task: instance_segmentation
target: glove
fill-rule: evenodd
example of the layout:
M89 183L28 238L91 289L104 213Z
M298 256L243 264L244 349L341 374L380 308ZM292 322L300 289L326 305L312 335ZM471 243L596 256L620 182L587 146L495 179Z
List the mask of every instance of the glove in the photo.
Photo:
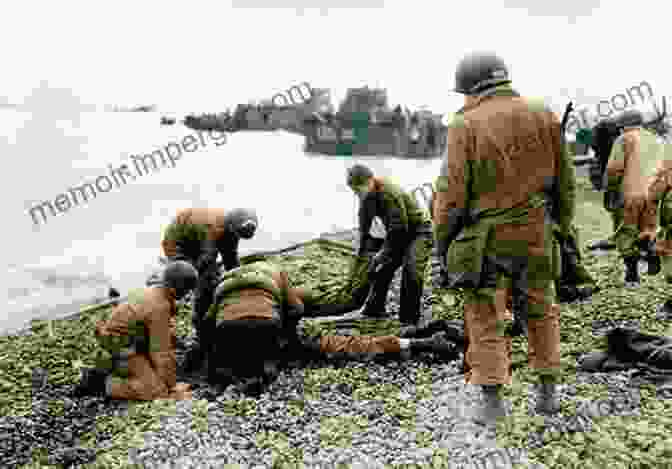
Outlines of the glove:
M380 269L385 261L386 255L382 250L374 255L370 263L368 271L369 276L375 275Z

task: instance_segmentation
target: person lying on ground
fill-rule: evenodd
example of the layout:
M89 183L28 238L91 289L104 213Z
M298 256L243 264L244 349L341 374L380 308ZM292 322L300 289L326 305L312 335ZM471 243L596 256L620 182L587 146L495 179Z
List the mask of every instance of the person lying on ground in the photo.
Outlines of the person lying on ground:
M379 354L402 358L416 352L429 351L440 354L445 360L454 359L458 354L458 346L447 340L445 332L437 333L428 338L415 338L407 339L396 336L356 336L322 335L314 337L300 337L294 325L304 314L303 298L311 293L290 286L288 274L279 267L268 261L257 261L225 274L216 290L214 303L204 321L204 331L208 331L207 342L208 379L212 382L222 384L231 383L236 377L245 380L243 391L256 396L277 377L284 353L289 348L297 348L305 356L314 354L355 359L369 359ZM410 327L408 333L418 335L417 327Z
M138 298L129 298L128 302L115 307L108 319L99 321L96 325L95 335L101 347L96 368L82 370L82 377L74 392L74 396L94 395L107 396L114 399L137 400L152 400L160 398L184 399L189 397L189 386L183 383L176 383L176 338L175 323L176 301L196 286L198 275L196 269L187 262L177 261L169 264L164 268L159 285L144 289Z

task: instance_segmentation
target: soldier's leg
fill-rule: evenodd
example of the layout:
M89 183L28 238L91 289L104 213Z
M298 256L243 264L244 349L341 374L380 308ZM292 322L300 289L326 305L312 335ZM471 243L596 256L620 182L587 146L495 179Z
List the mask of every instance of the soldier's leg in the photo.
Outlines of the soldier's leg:
M672 284L672 192L667 192L661 201L659 207L659 231L656 243L656 252L661 258L661 265L665 279L668 284Z
M640 211L641 207L633 200L626 199L623 214L623 222L614 235L614 241L623 260L625 268L625 279L626 285L631 286L639 284L640 280L638 266L640 253L638 244L639 232Z
M152 400L160 398L168 398L170 395L170 391L156 373L147 354L137 354L129 356L125 364L117 367L106 383L106 394L114 399L137 400Z
M192 324L196 333L196 342L193 347L187 354L184 369L188 373L200 368L206 355L208 346L204 331L204 325L208 310L213 303L217 280L217 269L216 262L211 262L199 272L199 277L197 286L194 293L192 304Z
M429 338L404 339L397 336L354 336L324 335L313 340L312 349L319 348L319 352L329 357L343 357L360 360L369 360L378 355L387 355L397 358L403 358L419 352L432 352L441 355L443 359L453 359L457 356L458 348L453 342L448 341L444 333L438 333Z
M433 245L431 234L427 233L422 233L415 239L407 249L403 266L399 318L402 323L409 324L417 324L421 318L421 303L425 279Z
M403 264L404 251L392 252L384 259L378 271L373 274L371 290L361 313L366 316L377 317L387 317L386 306L388 292L396 271Z

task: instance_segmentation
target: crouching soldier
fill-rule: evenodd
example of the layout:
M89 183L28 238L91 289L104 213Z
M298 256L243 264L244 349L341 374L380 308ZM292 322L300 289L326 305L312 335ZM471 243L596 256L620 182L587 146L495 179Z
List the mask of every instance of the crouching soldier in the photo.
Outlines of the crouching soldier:
M316 298L305 290L290 287L288 275L273 263L261 261L246 265L234 271L225 273L216 291L215 302L208 313L205 330L214 332L208 335L208 374L211 381L220 383L230 381L235 377L245 379L244 392L257 395L277 376L283 347L289 343L301 347L303 351L329 355L346 356L350 358L369 357L378 354L399 354L403 351L434 351L452 357L457 355L456 346L439 333L429 338L404 339L394 336L324 336L308 338L298 337L295 325L304 314L304 297ZM292 324L294 328L288 328L285 324Z
M255 234L258 224L258 219L254 211L249 209L235 209L227 212L222 209L191 208L181 210L173 221L166 229L162 243L163 252L169 260L183 260L192 264L199 272L199 280L193 299L193 315L192 322L196 332L197 344L200 343L202 319L213 301L214 290L217 286L218 276L217 255L221 255L224 268L228 270L240 266L238 247L240 239L251 239ZM198 345L191 350L186 359L185 370L189 371L200 366L203 356L202 349Z
M137 298L129 298L128 303L117 306L108 320L97 322L95 334L102 348L96 368L83 370L82 378L74 393L77 398L88 394L105 395L115 399L136 400L153 400L159 398L171 398L180 399L189 397L188 385L176 382L175 322L176 302L196 286L198 276L197 271L187 262L177 261L166 265L158 285L144 289Z
M347 175L347 184L361 199L359 214L360 251L366 245L374 216L379 216L385 226L386 236L382 249L374 257L370 271L375 274L371 295L362 312L364 316L379 317L386 316L386 301L389 288L397 269L403 265L399 318L403 324L417 324L421 318L421 301L426 274L433 244L431 219L428 213L420 207L415 197L405 191L387 178L376 177L368 167L358 164L349 169Z

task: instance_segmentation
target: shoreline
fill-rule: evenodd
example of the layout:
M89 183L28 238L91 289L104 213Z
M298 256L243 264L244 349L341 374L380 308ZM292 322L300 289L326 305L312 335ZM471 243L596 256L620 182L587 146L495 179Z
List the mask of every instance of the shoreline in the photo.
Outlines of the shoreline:
M122 296L114 299L98 297L88 298L57 306L50 311L27 319L21 325L0 328L0 337L25 335L30 333L32 321L68 321L77 319L83 314L94 312L102 308L126 301L127 296L122 293ZM333 244L343 247L350 247L354 249L356 239L357 227L352 229L330 232L325 232L314 238L278 249L254 251L240 256L241 260L262 256L271 256L287 254L300 255L304 247L316 243L324 243Z

